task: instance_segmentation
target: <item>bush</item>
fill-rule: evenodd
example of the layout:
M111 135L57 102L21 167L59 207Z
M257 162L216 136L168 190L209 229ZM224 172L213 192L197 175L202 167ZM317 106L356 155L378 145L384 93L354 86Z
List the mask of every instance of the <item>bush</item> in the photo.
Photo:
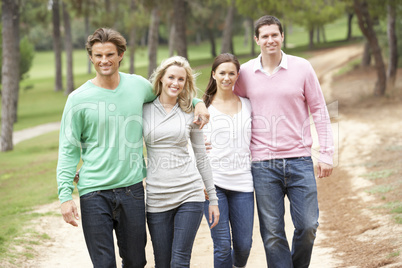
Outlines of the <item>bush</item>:
M31 68L34 56L34 47L30 42L27 37L25 37L20 40L20 59L19 63L20 71L20 81L26 78L27 74L30 69ZM0 66L2 66L2 46L0 46ZM0 84L2 80L2 75L0 71ZM0 33L0 42L2 45L2 37Z
M27 37L25 37L20 40L20 61L19 65L20 69L20 81L27 77L29 75L27 74L31 67L33 62L34 56L34 45L29 41Z

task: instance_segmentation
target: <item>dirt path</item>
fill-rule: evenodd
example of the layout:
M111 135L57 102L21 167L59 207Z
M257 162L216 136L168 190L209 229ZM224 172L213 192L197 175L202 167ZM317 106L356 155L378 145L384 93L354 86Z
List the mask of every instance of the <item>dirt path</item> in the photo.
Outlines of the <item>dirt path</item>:
M25 140L34 138L35 137L45 134L49 132L59 130L60 128L60 122L54 122L50 123L44 124L29 128L19 131L14 132L13 135L13 144L15 145Z
M350 46L322 51L310 59L320 80L330 111L333 123L336 145L335 163L336 169L334 176L328 179L318 181L320 210L320 225L310 267L316 268L347 267L381 267L361 265L357 260L350 259L343 249L345 246L350 252L352 247L349 242L355 233L343 231L355 228L348 226L340 225L336 219L342 218L345 223L353 224L356 228L364 222L373 222L374 226L381 226L368 232L362 232L361 240L369 244L370 239L384 247L382 238L386 233L400 234L400 228L388 220L381 219L366 209L361 213L366 216L350 223L341 217L350 213L352 209L365 208L363 203L371 199L368 194L360 190L370 182L362 180L359 174L363 174L367 171L364 166L352 166L363 158L369 158L376 149L380 137L387 131L390 137L402 128L402 122L395 117L387 111L383 111L386 120L376 117L376 113L356 115L354 111L342 108L352 104L349 96L356 96L346 89L353 87L353 80L341 85L334 86L334 75L340 67L350 60L360 55L362 48L359 44ZM83 237L81 227L74 228L64 223L61 216L45 216L33 223L41 233L46 233L51 238L43 244L35 246L38 256L29 260L24 260L24 267L90 267L91 265ZM207 225L203 220L194 245L191 267L212 267L212 244ZM259 232L258 221L255 217L254 240L248 267L266 267L265 256ZM59 215L59 203L54 203L38 208L38 212L52 212ZM151 243L148 239L147 249L148 263L146 267L154 267L153 262ZM288 212L286 218L286 229L289 239L292 235L293 227ZM370 259L370 251L363 251L354 255ZM388 267L402 267L402 263L397 260L389 265L401 265ZM402 108L392 107L400 116L402 119ZM398 249L402 248L399 242L391 241ZM336 184L342 180L342 185ZM360 243L358 248L364 248ZM364 94L365 89L359 91Z

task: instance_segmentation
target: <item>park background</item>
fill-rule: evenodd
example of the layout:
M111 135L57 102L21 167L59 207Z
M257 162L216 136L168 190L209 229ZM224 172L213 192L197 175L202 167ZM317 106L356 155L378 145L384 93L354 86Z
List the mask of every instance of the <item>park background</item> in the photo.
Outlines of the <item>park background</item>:
M2 0L1 144L0 163L0 267L50 267L44 264L51 259L59 259L59 267L72 267L61 258L67 254L67 246L59 238L72 232L68 225L60 222L55 171L57 163L58 131L51 131L37 137L32 127L59 122L68 93L95 75L84 48L86 37L98 27L112 27L124 34L129 45L120 69L147 77L161 60L172 55L181 55L188 58L192 67L201 74L197 82L200 97L206 86L214 56L222 52L233 52L242 63L258 55L259 51L253 40L253 20L265 14L275 15L283 21L285 33L284 53L302 56L311 61L323 86L324 95L329 106L336 140L335 171L330 178L318 181L321 216L317 247L324 250L320 267L400 267L402 263L400 253L402 246L401 158L402 154L402 80L399 58L402 52L402 4L395 0L355 0L331 1L327 0L287 1L256 0L240 1L177 0L155 1L127 0L123 1L103 0L74 1L44 0ZM196 247L193 252L194 267L210 267L212 241L206 237L204 242L209 244L208 258L196 257L199 252ZM258 250L256 238L251 257L260 259L261 265L249 267L265 267L263 252ZM73 239L71 250L77 249L87 254L80 246L83 241L82 235ZM18 144L15 138L23 131L28 134ZM49 256L50 248L59 248ZM254 235L259 236L258 225ZM55 226L64 229L50 230Z

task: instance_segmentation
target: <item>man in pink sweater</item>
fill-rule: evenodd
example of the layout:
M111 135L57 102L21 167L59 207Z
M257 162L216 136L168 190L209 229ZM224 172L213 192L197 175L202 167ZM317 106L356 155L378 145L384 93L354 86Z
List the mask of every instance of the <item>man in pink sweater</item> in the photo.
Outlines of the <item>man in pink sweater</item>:
M324 98L316 75L310 63L304 59L286 54L280 49L284 38L281 22L274 16L263 16L256 22L255 31L255 41L260 46L261 54L256 58L242 65L240 71L240 76L235 86L235 93L250 100L253 112L252 117L252 136L250 148L252 155L252 169L260 226L260 230L265 249L268 266L281 268L294 267L308 267L310 259L318 225L318 212L317 190L311 153L312 139L310 131L310 123L309 112L311 113L318 136L320 151L317 167L317 174L319 178L330 176L332 172L333 141L330 121ZM293 238L292 249L289 249L284 228L284 198L286 194L290 202L290 211L295 229Z

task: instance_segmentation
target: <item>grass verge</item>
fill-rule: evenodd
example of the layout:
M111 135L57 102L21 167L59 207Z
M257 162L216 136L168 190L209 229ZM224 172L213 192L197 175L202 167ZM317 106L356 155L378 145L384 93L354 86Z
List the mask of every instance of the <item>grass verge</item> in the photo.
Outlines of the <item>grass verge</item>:
M28 249L33 245L40 242L47 235L44 233L36 234L36 233L25 229L26 223L36 218L44 216L40 213L31 213L36 206L53 202L57 200L57 186L55 178L55 170L57 162L58 144L58 132L56 131L16 145L15 150L10 152L0 154L0 161L2 165L0 172L0 259L7 258L11 260L18 257L19 252L23 252L28 254L32 254L32 250Z

